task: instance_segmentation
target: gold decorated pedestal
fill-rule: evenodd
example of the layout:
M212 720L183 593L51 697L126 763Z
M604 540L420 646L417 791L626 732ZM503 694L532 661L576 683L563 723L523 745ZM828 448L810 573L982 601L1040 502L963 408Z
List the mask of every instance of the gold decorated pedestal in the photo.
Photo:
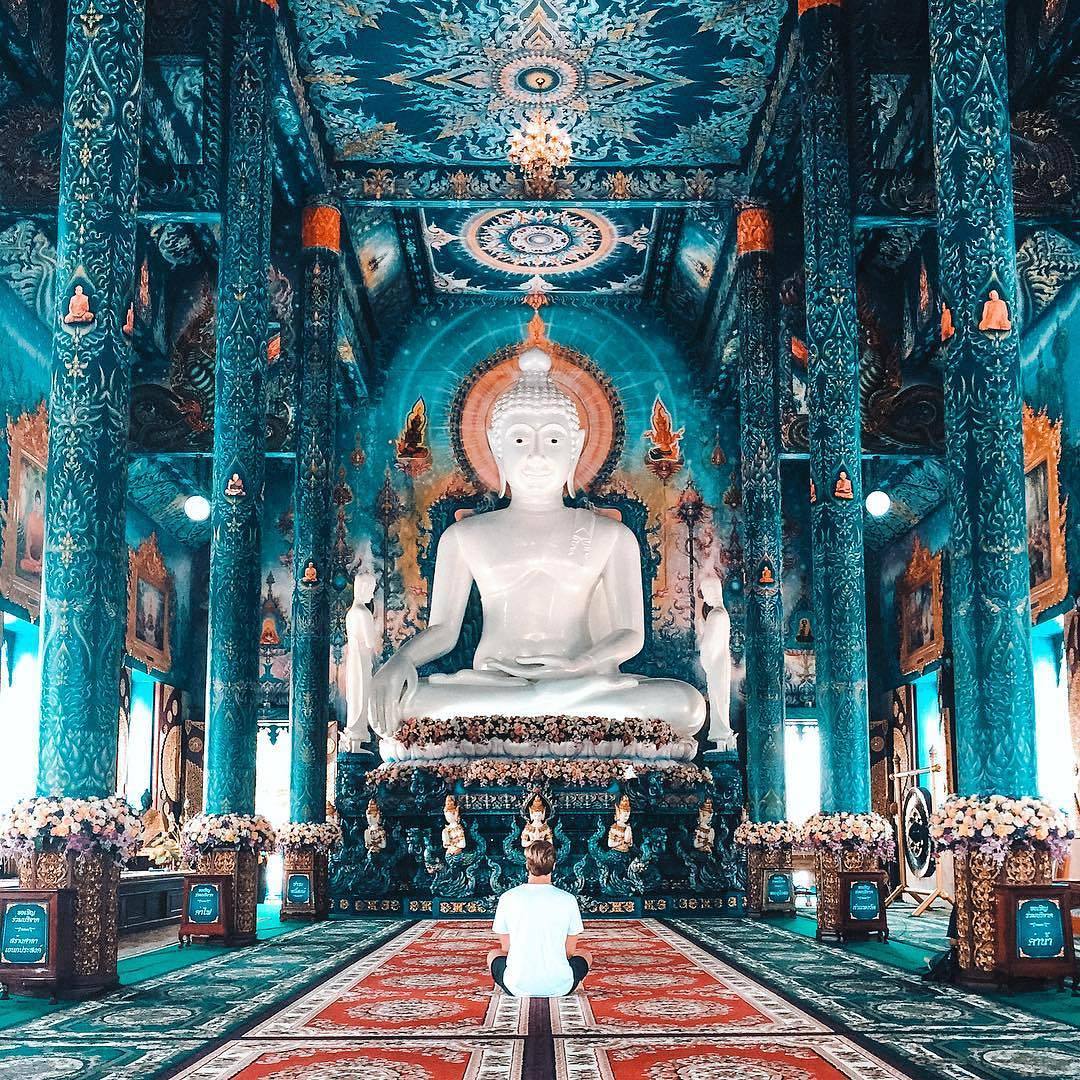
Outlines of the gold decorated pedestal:
M1051 855L1046 851L1014 850L1000 863L981 853L958 851L954 854L955 898L957 937L956 959L961 979L968 982L993 981L996 977L995 959L997 948L995 887L999 885L1045 885L1053 881L1054 865Z
M259 859L256 853L248 849L222 848L199 854L195 870L202 874L226 875L232 878L231 901L233 907L231 923L232 933L226 944L233 945L244 945L252 943L256 940Z
M823 938L838 939L840 934L841 910L840 873L878 870L882 868L880 859L874 854L857 850L844 850L841 855L830 851L818 850L816 855L817 925L816 936L819 940Z
M282 892L281 919L305 919L315 921L329 918L330 900L328 882L328 854L308 846L285 849Z
M786 844L778 847L766 847L758 845L751 845L746 847L747 868L746 913L752 917L759 917L763 914L764 900L764 875L767 870L792 870L792 845Z
M71 936L73 953L72 974L63 990L64 997L86 997L118 986L117 967L118 902L119 866L111 856L96 854L74 855L66 852L42 851L20 859L18 866L20 888L32 890L73 889L75 894L73 930Z

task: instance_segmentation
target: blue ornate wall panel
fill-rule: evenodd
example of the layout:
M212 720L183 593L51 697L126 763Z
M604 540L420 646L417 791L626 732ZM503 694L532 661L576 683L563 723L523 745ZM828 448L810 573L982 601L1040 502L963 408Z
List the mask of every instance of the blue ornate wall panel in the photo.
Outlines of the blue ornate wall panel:
M848 136L847 18L840 2L800 0L802 147L809 426L817 660L817 687L822 759L822 799L824 810L869 810L869 760L866 674L866 641L858 333Z
M133 293L143 11L140 0L71 0L68 10L52 379L43 580L42 693L38 786L41 792L83 797L111 794L114 785L119 681L126 615L127 551L124 534L131 349L123 328Z
M1035 738L1020 381L1018 306L1005 40L1005 0L930 0L930 19L939 257L943 303L950 309L955 334L944 345L947 460L952 518L950 562L950 602L955 683L958 781L963 794L1032 794L1036 788Z
M270 99L274 90L270 76L276 9L259 0L240 0L231 38L232 50L229 72L226 166L217 316L209 634L209 702L207 722L207 811L248 813L254 809L259 659L260 532L262 528L268 334L272 163L270 155Z

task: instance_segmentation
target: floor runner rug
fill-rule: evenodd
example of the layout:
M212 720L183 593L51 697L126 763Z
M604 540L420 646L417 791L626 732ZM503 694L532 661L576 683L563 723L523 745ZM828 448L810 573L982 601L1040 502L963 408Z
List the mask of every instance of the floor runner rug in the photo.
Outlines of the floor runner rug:
M628 1035L660 1034L723 1035L744 1032L761 1035L789 1032L826 1032L822 1024L670 929L649 919L588 923L583 941L592 955L592 969L581 993L551 1000L553 1034L595 1034Z
M277 1005L397 934L406 924L396 919L332 921L313 925L245 949L233 950L189 967L167 973L97 999L78 1003L0 1033L0 1079L19 1078L140 1080L169 1071L207 1047L226 1038Z
M823 944L763 920L675 919L667 924L755 980L791 999L795 1005L914 1076L934 1080L1080 1080L1080 1041L1074 1026L1024 1010L1022 994L1015 997L1017 1004L948 986L926 983L917 976L851 950Z
M528 1032L528 1001L495 992L486 963L486 953L496 944L489 922L438 921L418 924L305 995L251 1031L253 1036L319 1039L324 1037L517 1035Z

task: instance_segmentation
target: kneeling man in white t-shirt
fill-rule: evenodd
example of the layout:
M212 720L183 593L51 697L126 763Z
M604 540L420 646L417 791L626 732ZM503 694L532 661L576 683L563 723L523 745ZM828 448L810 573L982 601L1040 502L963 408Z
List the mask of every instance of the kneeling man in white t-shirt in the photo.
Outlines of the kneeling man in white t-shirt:
M493 980L499 988L516 997L556 997L570 994L583 980L589 969L589 954L577 950L577 940L583 929L577 901L573 895L552 885L551 877L555 862L555 849L549 841L536 841L525 850L528 879L527 883L510 890L499 898L492 931L499 937L500 948L487 954Z

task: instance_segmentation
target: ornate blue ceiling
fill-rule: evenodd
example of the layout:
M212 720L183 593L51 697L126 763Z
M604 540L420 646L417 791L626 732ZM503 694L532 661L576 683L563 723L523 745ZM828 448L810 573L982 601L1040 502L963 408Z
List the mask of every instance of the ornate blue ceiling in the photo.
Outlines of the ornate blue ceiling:
M754 117L763 104L776 61L776 44L786 0L659 0L643 9L631 0L423 0L415 4L382 0L292 0L304 76L339 161L437 166L504 164L507 132L540 105L572 133L576 162L595 165L644 166L709 166L738 164L744 155Z

